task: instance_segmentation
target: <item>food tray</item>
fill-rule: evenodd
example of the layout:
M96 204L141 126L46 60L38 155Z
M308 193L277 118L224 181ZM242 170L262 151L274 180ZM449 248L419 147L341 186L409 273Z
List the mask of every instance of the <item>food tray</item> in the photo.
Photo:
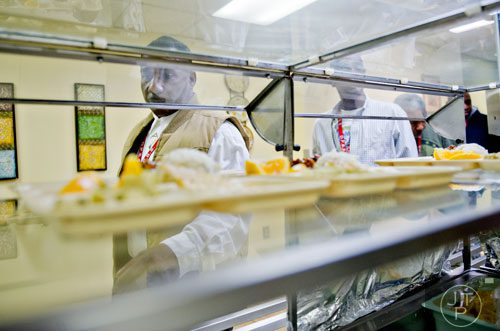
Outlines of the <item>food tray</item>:
M133 201L128 200L108 202L101 205L95 204L90 204L80 207L66 208L44 215L49 218L54 218L57 222L58 228L63 232L69 234L93 234L122 232L147 228L151 229L182 224L195 218L201 208L200 201L187 192L177 192L176 194L172 194L156 197L146 197Z
M481 162L479 164L480 168L484 170L495 171L500 171L500 159L484 159L486 160L481 160Z
M447 184L452 180L454 174L462 170L462 167L452 166L396 166L395 168L400 174L397 180L397 188L402 189L411 189L428 187Z
M343 198L367 195L371 194L391 192L396 188L396 182L399 174L393 172L389 173L377 172L343 174L333 173L319 173L312 171L308 172L304 172L275 176L273 177L280 178L308 181L309 180L325 180L329 181L329 186L324 192L322 196L336 198Z
M346 197L359 196L377 193L384 193L393 191L396 187L397 179L397 175L391 174L368 173L366 174L351 174L341 175L335 178L330 178L330 188L326 191L325 196L332 197Z
M420 157L416 158L408 158L392 159L378 160L374 162L382 166L450 166L459 167L463 170L469 170L479 168L481 163L485 160L436 160L432 157Z
M427 166L431 165L434 160L432 157L418 157L414 158L408 158L388 159L376 160L375 163L381 166Z
M427 167L410 166L406 167L383 167L377 168L375 172L364 173L342 174L315 173L315 171L276 176L280 177L309 180L312 178L329 180L330 185L323 195L324 196L336 198L343 198L390 192L397 188L400 189L411 189L427 187L448 184L455 173L460 171L461 167Z
M328 181L286 181L269 178L232 178L221 187L197 191L176 190L156 196L145 196L121 201L115 200L109 200L103 203L87 203L81 206L75 203L65 204L57 208L53 207L60 184L47 185L23 184L18 191L25 201L28 208L50 221L54 220L61 232L68 234L97 234L123 232L147 228L150 229L185 224L194 219L201 210L209 210L228 213L244 213L259 209L269 208L299 206L314 203L328 186ZM40 205L41 196L51 198L52 208Z
M315 180L299 181L292 178L282 178L279 176L250 176L231 179L241 188L230 188L222 193L218 193L209 198L205 198L202 204L203 208L215 211L229 213L243 213L261 209L277 208L298 207L313 204L329 186L329 182L324 180Z

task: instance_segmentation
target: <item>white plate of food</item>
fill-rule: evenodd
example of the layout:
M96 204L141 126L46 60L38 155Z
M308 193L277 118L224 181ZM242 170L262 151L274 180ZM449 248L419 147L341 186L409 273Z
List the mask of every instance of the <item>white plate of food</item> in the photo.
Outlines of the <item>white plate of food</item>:
M465 144L457 146L451 146L447 148L434 148L434 156L411 158L387 159L374 161L381 166L453 166L462 168L462 170L470 170L480 168L486 170L500 171L500 155L496 154L488 154L488 151L482 147L476 144Z

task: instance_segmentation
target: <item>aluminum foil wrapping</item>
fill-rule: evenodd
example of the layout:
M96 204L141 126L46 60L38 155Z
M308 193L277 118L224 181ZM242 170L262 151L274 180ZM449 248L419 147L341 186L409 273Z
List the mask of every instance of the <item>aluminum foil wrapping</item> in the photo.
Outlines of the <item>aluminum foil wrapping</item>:
M496 232L484 241L484 249L487 261L486 260L486 265L500 271L500 238Z
M432 277L438 276L450 254L452 247L444 246L438 249L427 251L403 260L365 271L356 275L316 289L298 294L298 330L328 330L347 325L359 318L370 313L381 309L390 304L409 291L421 285Z

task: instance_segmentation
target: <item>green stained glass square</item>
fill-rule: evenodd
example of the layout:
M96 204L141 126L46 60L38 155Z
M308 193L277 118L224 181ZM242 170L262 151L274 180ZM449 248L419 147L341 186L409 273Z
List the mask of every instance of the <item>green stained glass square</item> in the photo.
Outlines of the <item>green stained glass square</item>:
M97 140L101 140L105 139L105 121L104 116L97 116L79 115L78 118L78 131L80 140L90 140L88 139Z

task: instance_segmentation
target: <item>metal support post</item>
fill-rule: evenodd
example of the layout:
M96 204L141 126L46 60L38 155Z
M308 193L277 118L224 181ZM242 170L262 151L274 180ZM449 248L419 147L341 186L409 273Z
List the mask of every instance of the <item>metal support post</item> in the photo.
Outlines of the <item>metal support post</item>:
M298 321L297 314L297 297L296 293L292 293L294 294L289 294L287 295L288 307L288 316L289 324L294 331L297 330L297 319Z
M464 271L472 269L471 268L471 251L470 236L467 236L463 238L463 255L462 253L463 259Z
M293 159L294 141L294 102L293 79L290 77L285 78L287 83L285 89L285 100L284 125L283 140L284 146L283 155L291 160Z

